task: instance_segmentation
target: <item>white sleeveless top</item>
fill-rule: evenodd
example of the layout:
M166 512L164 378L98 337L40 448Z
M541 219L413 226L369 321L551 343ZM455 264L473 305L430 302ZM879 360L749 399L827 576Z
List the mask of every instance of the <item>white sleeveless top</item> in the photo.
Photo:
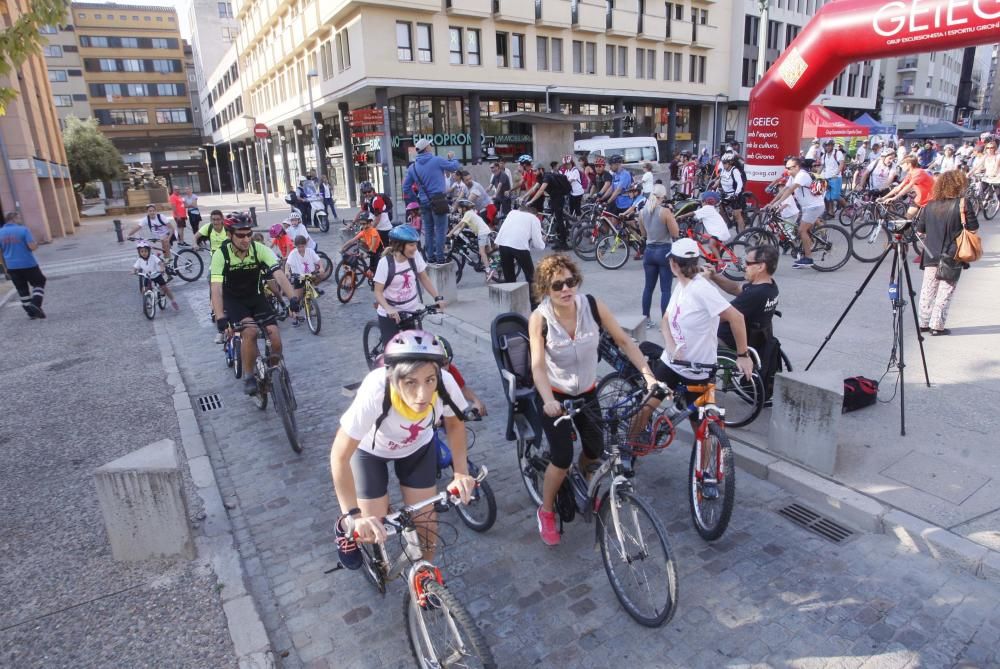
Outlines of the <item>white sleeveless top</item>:
M553 313L550 297L545 297L537 309L544 319L547 326L545 350L545 359L548 378L553 390L565 394L575 396L592 389L596 382L600 330L591 312L586 295L577 294L576 299L577 314L575 336L571 338Z

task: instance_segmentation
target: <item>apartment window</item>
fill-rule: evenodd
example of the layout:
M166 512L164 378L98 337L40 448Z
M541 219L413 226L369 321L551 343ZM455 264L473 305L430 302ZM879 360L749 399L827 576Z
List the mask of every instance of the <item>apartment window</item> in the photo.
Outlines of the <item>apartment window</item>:
M673 53L674 67L674 73L673 80L678 82L682 80L682 53Z
M61 46L57 45L45 45L43 48L43 53L45 57L58 58L63 57L63 51Z
M449 60L450 64L455 64L459 65L463 64L463 49L462 28L454 27L449 27Z
M221 29L221 37L225 43L230 43L234 42L238 34L238 30L236 29L223 26Z
M349 33L345 30L337 34L336 39L340 71L351 68Z
M152 48L161 49L165 49L170 48L167 39L163 38L151 38L151 44ZM124 41L126 39L136 39L134 38L123 38L123 46L125 46Z
M758 44L758 33L760 25L760 18L752 15L745 15L744 36L744 45L757 46Z
M672 52L666 51L663 55L663 77L665 81L670 81L672 78Z
M636 55L635 62L635 75L637 79L645 79L645 49L637 48L635 54Z
M468 64L477 66L481 65L480 30L470 28L466 30L466 51Z
M180 72L180 64L178 60L155 59L151 61L152 63L152 68L154 72L163 73Z
M417 40L418 58L420 62L429 63L433 61L431 25L429 24L416 23L417 35Z
M647 79L656 79L656 68L657 52L651 48L646 51L646 73Z
M51 68L48 72L48 78L50 82L64 82L68 81L68 76L66 70L51 70Z
M858 74L848 74L848 88L847 95L851 96L855 96L857 92L857 86ZM928 80L928 84L930 83Z
M157 22L163 22L163 17L161 16L157 16L156 19Z
M143 61L139 59L123 59L121 62L122 70L126 72L143 72ZM162 72L163 70L156 70Z
M779 38L781 26L781 23L774 21L768 21L767 32L767 40L766 44L768 49L779 49Z
M233 8L231 2L219 2L218 5L219 18L234 18Z
M708 25L708 10L704 9L700 9L702 10L697 10L698 13L697 18L699 24L704 25Z
M615 76L616 72L615 62L616 56L616 47L613 45L606 45L606 76Z
M174 108L170 109L156 109L156 122L159 124L168 124L185 123L189 122L189 118L190 110L186 108Z
M137 38L133 37L120 37L121 47L126 48L139 48L139 42ZM166 48L166 46L161 47L157 47L156 44L157 40L153 39L155 40L151 40L153 48ZM167 40L158 40L165 42Z
M73 100L72 95L53 95L54 105L57 107L71 107L73 104Z
M843 86L843 72L835 78L833 82L832 91L832 95L841 95Z
M58 26L41 26L38 31L42 34L58 34Z
M618 67L618 76L627 77L627 64L628 52L627 47L619 46L618 51L617 63Z
M525 69L526 51L526 37L522 34L512 34L512 67L516 69Z
M596 74L596 58L597 44L594 42L586 42L586 74Z
M549 66L548 52L549 48L549 38L547 37L538 36L536 39L536 51L537 69L540 71L549 71Z
M119 71L118 62L114 59L99 59L98 63L99 71L106 72L112 72Z
M563 72L563 42L562 38L551 38L551 70L554 72Z
M333 47L332 40L330 40L321 45L321 66L322 76L324 80L332 78L334 74L333 55Z
M147 96L147 89L145 84L127 84L127 95L130 97L143 97Z
M185 93L185 86L182 84L156 84L157 96L183 96Z
M785 47L786 49L797 36L800 30L800 27L792 24L786 24L785 31Z
M152 18L151 17L147 15L148 16L144 16L143 19L146 22L151 22Z
M413 62L413 55L411 29L411 25L407 22L396 22L397 51L397 56L400 61Z
M742 65L742 72L741 85L744 87L753 87L756 82L756 78L757 60L752 58L743 58Z
M861 89L860 96L867 98L869 94L870 90L870 83L871 79L870 75L862 75L861 84Z
M496 60L497 66L505 68L509 66L509 52L508 43L509 37L507 32L496 32Z
M573 73L578 74L583 74L583 42L574 40L572 43L572 51Z
M106 113L107 122L103 122L100 116L97 118L102 125L145 125L149 123L148 112L144 110L98 110Z
M707 56L697 56L697 60L696 62L698 69L697 83L705 83L706 79Z

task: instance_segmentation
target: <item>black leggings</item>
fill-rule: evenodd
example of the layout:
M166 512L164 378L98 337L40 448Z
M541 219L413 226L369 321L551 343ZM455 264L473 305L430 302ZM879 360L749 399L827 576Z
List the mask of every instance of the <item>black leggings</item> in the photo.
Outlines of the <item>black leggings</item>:
M553 465L561 469L568 469L572 463L573 451L572 433L575 428L581 441L584 453L592 460L598 459L603 451L603 434L600 426L595 420L596 416L588 408L596 402L596 388L574 397L553 391L556 401L561 403L565 400L583 400L588 407L568 420L564 420L556 424L557 418L550 417L544 413L542 399L538 397L537 404L544 432L550 448L550 460Z
M43 301L46 278L37 265L33 267L20 269L7 269L8 273L20 298L21 303L26 312L31 313L27 305L32 304L40 309Z

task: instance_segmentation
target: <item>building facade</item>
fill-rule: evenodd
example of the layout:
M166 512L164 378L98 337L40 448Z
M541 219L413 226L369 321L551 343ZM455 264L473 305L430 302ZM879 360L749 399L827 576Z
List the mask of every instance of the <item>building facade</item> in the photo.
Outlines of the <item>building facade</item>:
M1000 67L998 67L998 58L1000 58L1000 44L979 47L977 54L978 69L982 73L977 109L973 115L973 128L983 131L996 131L1000 124Z
M725 122L725 136L742 144L746 137L747 113L750 93L756 83L762 43L764 58L762 73L767 71L822 6L833 0L770 0L768 14L763 24L758 0L736 0L730 28L733 44L742 43L730 64L728 111ZM882 61L863 61L849 65L817 98L814 104L821 104L849 118L856 117L866 110L875 110Z
M182 0L178 5L178 13L185 23L186 35L192 49L197 89L202 93L207 90L209 76L223 60L227 52L234 43L238 32L238 23L235 18L233 3L227 0Z
M0 138L5 154L0 163L0 213L21 210L23 221L38 241L44 242L73 233L80 220L67 165L67 160L54 99L47 55L30 55L18 69L15 77L0 78L0 85L13 88L17 93L16 99L7 105L6 112L0 119ZM8 0L0 17L0 29L7 30L29 6L29 0Z
M960 84L963 56L962 48L948 51L924 53L884 59L885 76L884 99L880 121L887 125L895 125L901 134L923 125L953 120Z
M453 151L461 161L476 162L494 155L510 157L533 152L531 127L502 117L504 113L549 110L595 117L580 126L575 136L614 135L655 136L661 143L661 160L672 150L706 148L713 142L715 104L725 85L719 73L729 67L730 4L703 0L662 3L642 0L418 0L402 5L384 0L356 0L327 4L314 0L236 0L235 9L240 28L235 53L238 76L224 63L209 80L212 138L217 144L248 139L254 121L268 126L274 179L283 188L317 163L312 134L314 122L320 127L322 157L338 184L359 179L381 181L382 139L373 128L351 128L348 121L351 110L389 106L393 162L400 171L410 159L414 142L425 135L434 138L437 152Z
M91 114L88 92L83 70L83 63L81 59L73 24L59 26L45 26L41 31L47 43L43 48L43 52L48 70L48 76L53 94L53 99L61 129L65 124L65 119L71 116L82 119L90 118Z
M92 111L102 131L120 151L127 165L149 166L157 176L166 177L173 185L188 186L201 190L205 177L198 149L201 143L201 132L194 127L183 43L180 37L176 13L172 8L145 5L73 3L71 9Z

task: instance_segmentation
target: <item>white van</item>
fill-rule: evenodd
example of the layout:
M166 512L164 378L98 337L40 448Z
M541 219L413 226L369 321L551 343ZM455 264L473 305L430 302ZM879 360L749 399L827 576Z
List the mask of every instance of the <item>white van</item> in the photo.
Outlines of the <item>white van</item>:
M626 164L637 165L644 162L659 163L658 143L654 137L628 137L612 138L608 136L597 136L592 138L574 141L574 151L577 156L585 156L590 163L598 156L609 157L616 154L622 155Z

